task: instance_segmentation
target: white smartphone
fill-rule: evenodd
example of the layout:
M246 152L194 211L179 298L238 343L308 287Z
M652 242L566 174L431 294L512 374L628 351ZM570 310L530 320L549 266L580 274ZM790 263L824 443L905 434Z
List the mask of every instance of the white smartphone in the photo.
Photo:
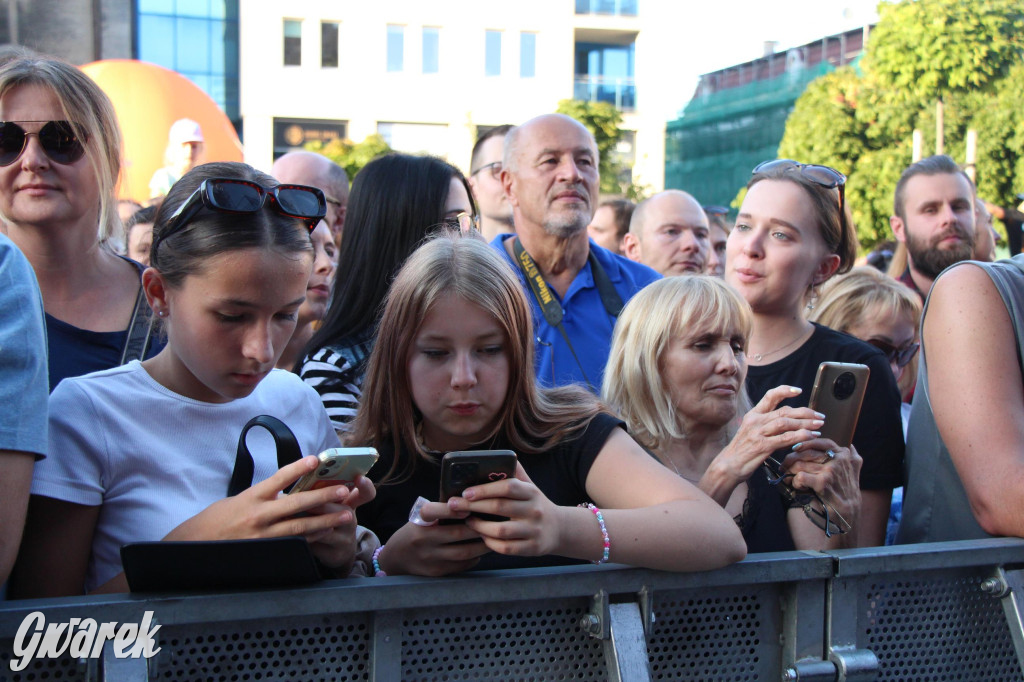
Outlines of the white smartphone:
M320 461L316 469L302 476L289 491L289 494L335 485L345 485L350 489L354 487L356 476L366 475L378 459L378 452L373 448L331 448L317 455Z

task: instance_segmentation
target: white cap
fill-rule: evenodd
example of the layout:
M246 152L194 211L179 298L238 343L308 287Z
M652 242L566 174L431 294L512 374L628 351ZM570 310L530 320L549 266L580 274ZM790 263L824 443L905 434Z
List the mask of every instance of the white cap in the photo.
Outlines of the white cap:
M186 118L175 121L172 125L169 132L169 144L174 145L179 145L194 142L205 142L200 125L196 121Z

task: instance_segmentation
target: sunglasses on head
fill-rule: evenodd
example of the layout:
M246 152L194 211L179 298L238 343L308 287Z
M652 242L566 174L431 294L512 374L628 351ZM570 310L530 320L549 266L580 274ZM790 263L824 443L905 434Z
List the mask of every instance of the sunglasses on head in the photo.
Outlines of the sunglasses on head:
M902 368L909 364L920 348L920 344L916 342L910 343L902 348L898 348L882 340L876 339L871 339L866 342L877 348L883 352L890 363L894 363L897 367Z
M841 214L845 206L845 185L847 178L844 174L828 166L812 164L805 164L789 159L777 159L760 163L753 169L752 174L764 173L776 170L781 170L785 172L799 171L802 176L823 187L830 189L839 188L839 206Z
M280 214L301 220L311 232L326 214L326 198L320 189L303 185L283 184L269 189L249 181L238 179L212 178L203 181L199 186L168 220L169 227L156 236L151 251L155 252L158 244L184 227L203 209L226 213L241 214L254 214L260 211L269 197L271 207Z
M35 135L46 156L53 162L64 165L72 164L81 159L85 152L83 144L75 134L69 121L22 121L22 123L45 123L36 134L28 132L15 122L5 121L0 123L0 166L8 166L16 162L24 152L29 137Z
M443 221L443 225L448 229L465 233L473 229L479 230L479 217L465 212L460 212L454 216L446 216Z

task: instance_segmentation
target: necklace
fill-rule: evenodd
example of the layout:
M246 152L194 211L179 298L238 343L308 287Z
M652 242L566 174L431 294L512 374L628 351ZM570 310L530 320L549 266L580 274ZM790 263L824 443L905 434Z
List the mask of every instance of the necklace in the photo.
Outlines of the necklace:
M782 351L786 350L802 340L807 333L807 331L803 329L798 336L786 344L773 350L762 353L753 354L749 357L755 362L759 362L764 358L778 353Z
M686 476L682 474L678 467L672 458L666 456L666 458L673 469L678 476L696 485L699 484L700 479L694 479Z

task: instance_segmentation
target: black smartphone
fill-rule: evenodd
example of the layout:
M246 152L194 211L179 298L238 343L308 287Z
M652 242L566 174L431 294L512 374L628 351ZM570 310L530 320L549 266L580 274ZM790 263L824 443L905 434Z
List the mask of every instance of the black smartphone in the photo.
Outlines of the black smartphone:
M450 452L444 455L441 464L441 476L439 501L445 502L452 497L460 496L466 488L491 482L514 478L517 461L517 455L509 450L487 450L485 451L468 451ZM485 520L503 521L507 518L486 514L475 515ZM449 519L447 523L458 522Z
M819 366L809 401L809 407L825 415L824 425L820 429L822 436L832 440L841 447L849 447L855 431L866 389L870 371L868 366L861 364L830 362L823 362Z

